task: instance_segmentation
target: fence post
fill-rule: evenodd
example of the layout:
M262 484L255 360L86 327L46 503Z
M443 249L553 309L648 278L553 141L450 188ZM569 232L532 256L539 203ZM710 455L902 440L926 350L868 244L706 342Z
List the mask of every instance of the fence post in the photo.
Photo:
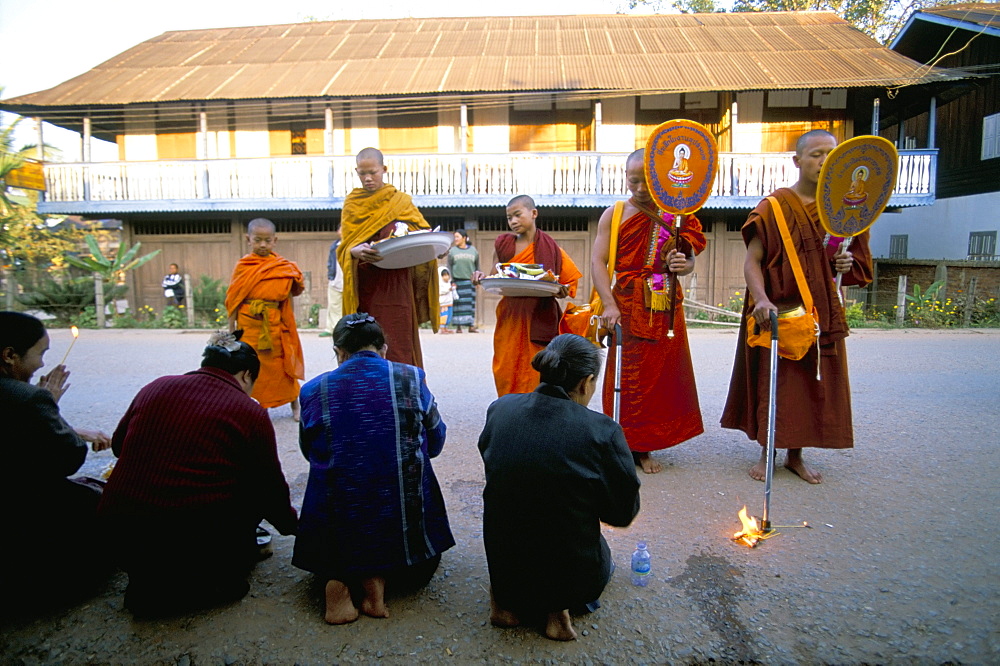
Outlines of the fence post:
M312 271L303 271L303 277L305 288L298 301L298 311L296 320L308 323L308 318L312 301Z
M963 315L963 327L969 327L971 324L971 320L975 302L977 286L977 278L971 277L966 292L966 298Z
M98 328L104 329L106 325L105 310L105 304L103 288L103 281L99 273L94 272L95 298L95 311Z
M905 297L907 292L907 275L900 275L898 279L897 299L896 318L896 325L902 325L905 319L906 301Z
M195 328L195 311L194 292L192 288L192 282L190 274L185 273L183 278L184 284L185 302L185 306L188 328Z

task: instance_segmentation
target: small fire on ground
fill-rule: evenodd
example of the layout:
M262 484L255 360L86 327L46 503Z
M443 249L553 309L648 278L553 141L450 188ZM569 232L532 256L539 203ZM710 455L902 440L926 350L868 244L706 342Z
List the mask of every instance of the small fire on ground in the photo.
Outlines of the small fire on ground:
M742 524L742 529L733 535L732 540L738 543L741 543L751 548L755 547L759 542L777 534L777 532L770 530L766 531L762 530L757 518L747 514L747 508L745 505L740 511L738 515Z

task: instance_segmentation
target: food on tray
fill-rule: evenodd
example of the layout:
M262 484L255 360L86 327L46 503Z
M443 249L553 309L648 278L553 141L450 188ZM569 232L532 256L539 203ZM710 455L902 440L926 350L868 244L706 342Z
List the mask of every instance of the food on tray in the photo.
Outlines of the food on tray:
M509 263L497 263L495 269L495 273L488 278L504 278L513 279L536 280L551 282L558 282L558 276L552 273L552 271L545 269L543 265L539 264Z

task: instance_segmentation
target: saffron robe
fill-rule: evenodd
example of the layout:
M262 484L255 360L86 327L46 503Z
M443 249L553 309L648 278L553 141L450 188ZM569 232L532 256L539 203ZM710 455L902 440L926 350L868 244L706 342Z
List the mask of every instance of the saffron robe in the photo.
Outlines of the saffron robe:
M806 204L789 188L781 188L774 193L781 206L820 320L821 335L819 352L820 380L816 380L817 352L815 346L799 361L779 359L777 381L776 448L853 448L853 431L849 380L844 339L848 336L847 322L836 292L832 253L823 244L825 233L820 223L815 203ZM770 366L770 349L746 345L747 327L754 305L747 290L729 392L721 420L722 427L741 430L762 445L766 445ZM751 213L742 231L747 245L754 236L760 239L765 253L762 268L766 293L779 310L801 304L802 300L769 202L765 199ZM867 231L855 237L849 249L854 258L853 269L842 277L843 285L865 285L873 278Z
M540 375L531 365L532 357L545 346L531 340L531 323L540 299L531 297L502 297L496 308L496 324L494 334L494 354L492 368L498 397L511 393L528 393L534 390L540 380ZM559 282L569 287L569 297L575 296L577 284L582 274L565 251L560 248L562 264ZM533 243L508 261L515 263L535 263L535 247ZM555 331L558 327L558 318L561 311L554 296L548 297L555 305L553 311Z
M340 581L417 567L436 558L454 544L440 488L430 461L441 453L447 430L426 383L423 369L391 362L370 351L359 351L334 370L308 381L302 389L302 418L300 426L300 448L311 465L292 562L297 567Z
M304 378L304 358L293 311L292 297L304 292L303 275L296 264L276 254L264 257L251 253L240 259L235 268L226 295L226 307L229 317L237 316L237 328L244 331L242 340L257 350L262 369L251 394L264 408L275 407L295 401L299 393L299 380Z
M422 354L418 330L421 323L429 323L436 332L439 326L438 277L436 261L401 269L382 269L370 263L363 263L351 256L351 250L358 245L387 238L398 221L406 223L410 230L428 230L430 226L408 195L387 184L373 192L356 187L345 199L341 220L342 240L337 250L339 262L343 270L343 316L364 311L376 318L384 332L388 346L387 360L422 367Z
M639 212L621 223L615 267L616 279L612 292L621 314L622 347L621 397L620 422L630 449L636 452L649 452L674 446L704 432L685 324L682 290L675 287L674 316L674 338L669 338L669 320L667 311L654 310L647 306L646 281L667 273L659 251L667 236L661 225L643 212ZM681 232L682 248L688 256L696 255L704 249L706 242L697 218L689 215L685 219ZM613 415L616 349L609 349L602 398L604 414Z

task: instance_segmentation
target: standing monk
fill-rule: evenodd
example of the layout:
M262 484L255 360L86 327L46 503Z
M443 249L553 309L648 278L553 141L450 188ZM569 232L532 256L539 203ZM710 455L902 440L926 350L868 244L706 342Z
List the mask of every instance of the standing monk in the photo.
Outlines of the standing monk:
M503 297L497 305L494 338L494 355L492 367L498 397L513 393L531 393L540 381L539 372L532 367L531 359L559 334L559 323L562 312L556 299L575 296L577 283L582 274L571 259L550 236L537 228L536 222L538 213L533 199L526 195L518 195L507 204L506 213L508 224L513 233L500 235L495 242L494 262L540 264L557 276L562 288L556 296L536 297ZM477 284L485 276L480 270L473 274L473 283Z
M384 182L386 171L383 154L375 148L365 148L357 155L355 168L363 187L352 190L345 199L341 224L341 242L337 251L340 265L343 271L343 316L361 311L371 314L383 327L388 347L387 360L422 367L422 354L418 331L419 323L430 322L435 332L439 326L438 276L436 260L410 268L382 269L374 265L383 258L374 243L391 235L397 222L404 222L410 230L429 230L430 226L407 194Z
M632 196L621 207L614 270L617 278L612 289L608 265L615 207L608 208L601 216L592 256L593 281L604 305L602 321L611 331L617 322L622 326L622 357L620 422L635 460L646 473L659 473L662 465L651 458L650 452L671 447L698 435L704 431L685 326L682 291L675 283L678 277L692 273L695 265L694 256L707 246L699 221L692 215L685 216L678 244L673 239L673 224L665 222L653 202L647 186L643 164L643 150L637 150L630 155L626 163L627 186ZM613 415L615 363L615 354L609 353L604 382L603 405L605 414ZM668 338L669 329L667 284L674 289L674 338Z
M778 393L775 447L788 449L785 467L810 483L821 483L821 475L804 464L801 447L853 448L852 418L845 342L849 330L835 287L835 275L841 272L844 285L866 285L872 278L868 231L854 237L850 253L842 243L824 244L825 234L817 216L816 197L819 174L827 155L838 145L835 136L824 130L811 130L798 139L793 160L801 175L791 188L780 188L771 195L779 201L820 320L819 363L815 346L799 361L783 359L778 364ZM752 321L763 330L770 330L770 311L782 312L803 304L770 202L765 199L752 211L742 231L747 248L744 269L747 286L738 346L727 400L721 421L721 427L740 430L763 445L760 460L750 469L749 476L760 481L765 479L770 359L770 349L747 346L747 327ZM817 381L817 366L822 378Z
M235 267L227 293L226 300L230 332L241 328L244 332L242 339L257 351L261 365L260 375L251 394L265 409L291 403L293 419L299 421L299 380L304 378L304 361L293 310L292 297L300 295L304 290L303 276L296 264L274 253L277 237L274 224L266 218L256 218L248 223L247 236L250 253L241 258Z

